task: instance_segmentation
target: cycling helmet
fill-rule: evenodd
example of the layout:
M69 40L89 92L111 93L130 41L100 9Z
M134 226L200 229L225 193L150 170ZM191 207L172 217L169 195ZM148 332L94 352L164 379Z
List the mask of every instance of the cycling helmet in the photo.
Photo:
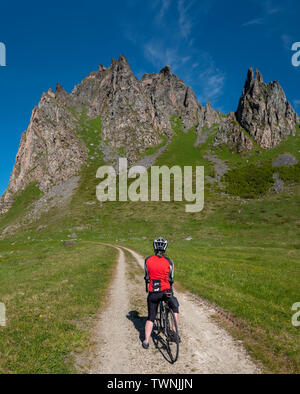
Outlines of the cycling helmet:
M162 251L160 252L165 252L168 246L168 244L167 240L161 237L156 239L153 242L153 247L155 252Z

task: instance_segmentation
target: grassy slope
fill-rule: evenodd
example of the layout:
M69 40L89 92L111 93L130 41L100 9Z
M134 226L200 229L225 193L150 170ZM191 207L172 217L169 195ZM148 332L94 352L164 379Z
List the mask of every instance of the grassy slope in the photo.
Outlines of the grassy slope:
M95 136L94 126L83 118L80 133L84 136L86 144L91 148L89 163L81 170L81 181L68 211L64 212L54 209L28 228L26 233L20 233L10 240L0 241L1 281L6 285L1 287L0 300L7 302L9 327L1 330L0 350L10 357L1 356L1 367L11 371L37 371L68 372L73 368L69 354L77 346L87 346L88 334L69 321L75 318L82 321L88 316L93 316L110 277L114 257L108 250L97 245L97 241L110 241L130 246L146 255L151 253L151 240L158 235L166 236L170 242L170 254L176 262L176 280L188 289L222 307L233 315L243 328L234 331L234 335L242 339L253 356L262 361L268 370L276 372L300 372L299 348L297 341L299 329L291 325L291 305L299 299L300 259L299 230L299 186L291 185L287 192L277 195L268 195L258 200L242 200L216 192L215 186L206 185L205 208L201 213L186 214L182 202L134 203L107 202L100 206L95 197L95 189L99 181L95 177L96 170L102 163L101 155L92 143ZM213 171L210 164L202 158L203 153L209 148L213 137L209 137L206 143L197 149L193 147L196 137L194 132L183 133L180 122L174 118L172 122L176 135L166 150L158 159L157 165L205 165L206 175L212 175ZM24 325L13 315L21 310L23 319L32 308L31 299L36 300L33 309L37 311L33 318ZM81 236L76 245L66 249L61 244L73 230ZM230 156L232 163L223 151L215 152L236 166L238 159L243 161L238 165L245 165L249 157ZM88 311L79 303L82 292L88 299ZM45 314L50 303L49 321L37 316ZM36 229L39 224L46 224L47 228L37 233ZM56 305L69 305L60 314ZM22 339L17 349L14 342L19 335ZM101 121L96 120L96 130L101 131ZM73 270L66 268L74 261L77 268ZM95 241L95 247L88 246L85 241ZM87 227L79 232L74 227L83 225ZM30 340L34 344L35 354L31 353ZM46 329L56 334L45 337ZM95 201L96 205L87 205L86 201ZM186 236L192 236L193 241L185 241ZM91 278L85 287L84 278ZM49 364L45 359L44 354L48 354ZM25 299L19 292L28 294ZM30 280L37 277L37 283ZM88 297L90 291L95 297ZM36 329L29 332L32 325ZM69 288L68 283L75 285ZM97 159L91 160L92 155Z

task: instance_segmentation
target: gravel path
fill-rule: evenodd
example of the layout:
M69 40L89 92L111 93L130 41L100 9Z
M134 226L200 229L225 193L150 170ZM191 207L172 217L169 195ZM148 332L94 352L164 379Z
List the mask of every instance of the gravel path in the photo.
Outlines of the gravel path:
M94 340L96 344L92 358L90 373L128 373L132 374L145 373L260 373L259 369L255 366L240 343L236 342L226 331L218 326L211 318L215 311L199 301L192 294L175 291L180 304L180 322L179 327L182 340L179 358L175 364L171 364L168 360L168 355L164 349L157 350L151 340L149 350L144 350L141 345L147 313L146 308L146 296L143 280L143 267L144 259L137 253L127 248L116 247L119 253L116 274L109 292L109 304L101 314L96 327Z

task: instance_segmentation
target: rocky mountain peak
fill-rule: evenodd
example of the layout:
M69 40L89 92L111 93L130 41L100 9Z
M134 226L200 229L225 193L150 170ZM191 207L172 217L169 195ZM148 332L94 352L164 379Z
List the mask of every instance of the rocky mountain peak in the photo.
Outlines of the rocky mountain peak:
M170 76L171 74L171 70L170 65L166 65L165 67L161 69L160 74L163 74L165 76Z
M123 54L119 56L118 60L116 60L112 59L111 69L117 69L118 71L122 71L127 70L125 71L131 72L131 67L130 69L129 63L125 56Z
M261 73L257 68L256 70L256 78L255 79L259 82L263 82L263 78Z
M55 97L62 101L64 101L68 95L68 94L62 86L61 84L57 83L56 88Z
M100 64L99 65L98 71L101 72L105 71L106 69L106 67L104 65Z
M252 141L261 147L267 149L277 146L283 139L290 135L295 135L296 130L296 126L299 122L299 118L289 102L287 100L284 92L278 81L273 81L268 84L264 82L261 72L257 69L254 76L254 70L250 67L248 71L242 95L239 101L238 108L234 115L230 115L225 123L221 126L218 134L215 140L215 145L226 143L236 150L241 151L254 148Z
M254 77L252 69L249 69L242 96L241 96L236 114L236 118L239 123L254 139L257 144L264 148L268 149L279 144L282 139L289 135L295 135L295 130L297 122L297 115L287 100L283 90L276 80L268 84L263 81L263 77L259 70L256 70L256 76Z

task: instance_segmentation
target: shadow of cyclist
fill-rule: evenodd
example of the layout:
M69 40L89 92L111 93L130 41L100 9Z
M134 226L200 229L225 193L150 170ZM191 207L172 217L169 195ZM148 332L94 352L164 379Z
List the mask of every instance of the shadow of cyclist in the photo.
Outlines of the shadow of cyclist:
M139 338L141 342L144 340L145 336L145 325L147 318L148 317L141 316L138 314L140 313L135 310L129 312L126 317L133 323L135 328L139 333Z
M134 310L135 311L130 311L126 316L134 325L135 329L137 330L139 334L139 338L141 342L145 339L145 324L147 320L147 317L141 316L140 316L138 311ZM156 334L154 329L151 336L156 349L160 352L165 359L167 361L172 364L172 362L168 353L168 350L167 345L165 340L160 334Z

